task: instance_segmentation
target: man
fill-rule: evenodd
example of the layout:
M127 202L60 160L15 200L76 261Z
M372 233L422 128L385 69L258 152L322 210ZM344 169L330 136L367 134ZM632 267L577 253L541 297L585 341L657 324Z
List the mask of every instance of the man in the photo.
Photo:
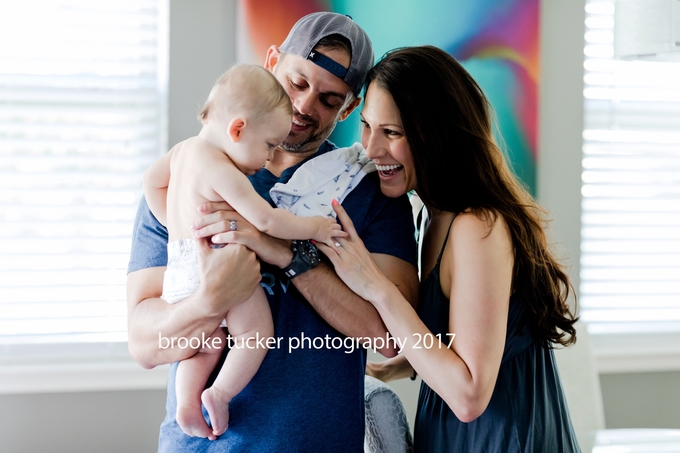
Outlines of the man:
M386 330L375 309L348 289L326 263L316 264L309 246L295 245L263 235L223 203L204 204L200 210L206 214L196 225L197 236L228 245L217 249L210 248L205 240L201 243L199 261L201 284L195 294L172 306L160 299L166 255L167 234L142 202L138 213L127 282L129 347L134 360L148 368L193 356L200 340L214 331L230 308L249 298L259 281L266 291L274 319L276 344L269 350L257 374L243 391L230 402L230 427L215 441L183 435L175 420L176 404L174 386L176 363L171 366L168 388L167 416L161 427L159 451L300 452L363 452L364 408L363 403L364 349L348 348L344 337L385 339ZM372 46L364 31L348 17L333 13L314 13L298 21L280 48L273 46L267 52L265 66L280 81L292 100L294 113L290 134L263 170L250 177L254 187L267 201L269 189L277 182L286 182L303 162L335 148L327 139L338 121L342 121L358 106L361 87L373 60ZM366 176L342 203L382 271L401 288L408 300L416 300L417 276L411 211L407 199L388 199L381 194L376 173ZM195 348L164 347L174 337ZM394 356L393 344L380 348L383 355ZM261 273L255 253L262 263Z

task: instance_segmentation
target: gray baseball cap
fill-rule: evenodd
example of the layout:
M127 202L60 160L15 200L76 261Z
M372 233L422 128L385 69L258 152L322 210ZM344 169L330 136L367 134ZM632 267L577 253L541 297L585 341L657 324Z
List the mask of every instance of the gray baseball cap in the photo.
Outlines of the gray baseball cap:
M302 17L293 27L280 48L281 52L300 56L315 63L343 80L352 90L354 94L358 96L364 83L368 71L373 66L374 56L371 42L364 30L360 27L348 16L331 12L317 12ZM338 34L349 40L351 47L351 56L349 68L346 68L323 54L313 51L314 48L321 39L334 34Z

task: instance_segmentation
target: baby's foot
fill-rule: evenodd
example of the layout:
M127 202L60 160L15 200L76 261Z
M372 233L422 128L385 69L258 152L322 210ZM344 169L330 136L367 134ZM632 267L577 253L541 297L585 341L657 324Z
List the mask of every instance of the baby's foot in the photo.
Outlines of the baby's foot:
M216 437L206 422L203 416L200 404L182 404L177 406L176 420L181 429L189 436L207 438L215 441Z
M207 389L202 393L201 398L203 404L208 412L212 427L212 433L214 436L218 436L224 433L228 427L229 419L228 402L224 402L219 393L220 392L213 387Z

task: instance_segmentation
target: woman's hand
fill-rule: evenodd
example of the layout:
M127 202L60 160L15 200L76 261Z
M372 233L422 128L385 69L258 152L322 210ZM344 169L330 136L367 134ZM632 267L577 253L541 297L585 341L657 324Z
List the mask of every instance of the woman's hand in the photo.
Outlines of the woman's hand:
M209 238L213 244L240 244L255 252L262 261L284 268L289 265L293 257L289 241L274 238L262 233L235 211L231 207L228 203L223 201L205 203L199 206L199 210L203 215L194 222L193 229L196 238Z
M365 374L376 378L384 382L405 378L411 378L414 372L413 368L403 355L399 355L399 356L379 362L368 361L366 367Z
M337 215L338 220L347 234L347 238L335 238L327 243L316 243L317 247L328 257L334 266L337 274L353 292L372 303L375 301L373 291L378 291L382 288L393 285L380 270L358 235L351 220L344 209L337 201L333 199L333 207Z

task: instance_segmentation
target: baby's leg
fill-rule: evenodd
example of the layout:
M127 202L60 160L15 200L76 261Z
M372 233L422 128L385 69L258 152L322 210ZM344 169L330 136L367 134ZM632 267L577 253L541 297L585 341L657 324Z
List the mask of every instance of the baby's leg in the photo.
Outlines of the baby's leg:
M230 310L226 317L227 324L234 346L227 355L224 363L212 386L204 391L201 398L209 414L214 436L219 436L226 431L229 420L228 404L234 396L242 391L256 373L268 350L266 346L266 339L274 335L271 313L264 290L260 286L248 300ZM255 341L257 336L264 339L259 344ZM248 345L255 349L249 349Z
M226 337L221 327L211 334L209 344L219 346L219 348L201 350L191 357L180 362L177 369L175 386L177 403L176 418L177 423L186 434L190 436L208 438L215 441L215 436L203 417L201 405L201 395L208 379L219 361ZM221 340L212 340L219 337Z

